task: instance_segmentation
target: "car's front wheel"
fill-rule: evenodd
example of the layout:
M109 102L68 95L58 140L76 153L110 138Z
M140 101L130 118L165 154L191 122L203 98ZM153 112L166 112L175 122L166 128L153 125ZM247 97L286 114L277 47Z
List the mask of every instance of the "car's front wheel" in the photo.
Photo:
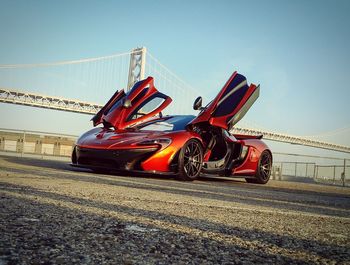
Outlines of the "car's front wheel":
M269 180L271 172L272 164L272 156L270 152L266 150L261 153L260 158L258 163L258 167L255 176L255 178L246 178L246 181L249 183L266 184Z
M201 143L197 140L191 139L187 141L180 151L178 161L178 175L179 179L187 181L192 181L198 177L202 168L203 158L203 149Z

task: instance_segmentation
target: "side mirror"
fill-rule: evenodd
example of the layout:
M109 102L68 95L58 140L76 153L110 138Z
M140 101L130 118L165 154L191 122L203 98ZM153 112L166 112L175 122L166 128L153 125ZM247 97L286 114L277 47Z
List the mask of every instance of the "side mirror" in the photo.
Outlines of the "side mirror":
M131 105L131 101L129 99L125 99L127 100L124 100L123 107L125 108L129 108L133 105Z
M194 110L200 110L202 107L202 98L200 95L199 98L198 96L194 102L193 107Z

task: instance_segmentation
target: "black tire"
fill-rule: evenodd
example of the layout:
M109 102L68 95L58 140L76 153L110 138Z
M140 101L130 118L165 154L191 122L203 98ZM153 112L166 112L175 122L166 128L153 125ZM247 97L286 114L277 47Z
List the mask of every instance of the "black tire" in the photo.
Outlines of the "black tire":
M201 143L197 140L191 139L186 142L180 151L178 161L178 179L186 181L191 181L197 178L200 174L202 168L203 158L203 149Z
M76 147L74 147L71 157L71 160L72 164L77 164L77 158L76 151Z
M272 164L272 156L270 152L266 150L264 151L263 151L261 155L258 163L258 167L255 176L255 178L246 178L247 183L265 184L269 181L271 172Z

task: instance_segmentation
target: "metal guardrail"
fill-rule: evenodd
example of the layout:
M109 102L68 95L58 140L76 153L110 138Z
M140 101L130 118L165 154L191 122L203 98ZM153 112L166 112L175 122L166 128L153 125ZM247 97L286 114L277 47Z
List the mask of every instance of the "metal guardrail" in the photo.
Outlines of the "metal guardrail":
M315 176L314 178L316 181L335 185L338 184L345 186L350 185L349 183L347 183L349 179L350 167L350 166L343 165L345 166L333 165L316 165L315 168Z
M320 165L313 162L290 162L292 161L275 162L273 163L272 176L273 179L280 180L301 181L308 182L322 183L345 186L350 186L350 165L346 164L347 159L343 159L344 163L343 165Z

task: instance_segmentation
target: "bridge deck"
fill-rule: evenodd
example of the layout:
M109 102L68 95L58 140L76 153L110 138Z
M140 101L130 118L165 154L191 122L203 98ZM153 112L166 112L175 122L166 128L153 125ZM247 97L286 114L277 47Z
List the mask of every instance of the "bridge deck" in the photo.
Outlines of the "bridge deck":
M13 104L17 104L36 107L52 109L87 114L94 114L103 106L96 104L82 101L49 96L26 92L22 92L11 89L0 88L0 102ZM254 129L242 128L237 127L232 131L235 133L253 135L263 135L265 139L282 142L307 146L325 149L347 153L350 153L350 147L326 142L309 139L301 137L266 131Z

